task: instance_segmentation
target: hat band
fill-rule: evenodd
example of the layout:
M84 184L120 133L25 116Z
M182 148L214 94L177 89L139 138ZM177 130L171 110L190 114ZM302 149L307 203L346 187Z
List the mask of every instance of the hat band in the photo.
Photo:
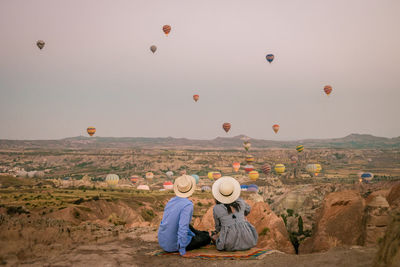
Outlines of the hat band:
M224 197L228 197L232 195L234 191L230 192L232 193L226 195L220 192L222 196L223 195Z
M185 191L181 191L178 187L179 192L184 193L185 193L189 192L192 188L193 186L191 182L191 185L189 189Z

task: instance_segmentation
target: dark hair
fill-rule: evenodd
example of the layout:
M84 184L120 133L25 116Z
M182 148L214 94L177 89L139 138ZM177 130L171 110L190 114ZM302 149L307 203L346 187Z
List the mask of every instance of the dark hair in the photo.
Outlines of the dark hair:
M223 204L227 209L229 215L230 214L232 213L232 207L237 211L241 210L240 209L240 204L238 202L234 201L234 202L227 204ZM216 202L216 204L222 204L222 203L217 200L215 200Z

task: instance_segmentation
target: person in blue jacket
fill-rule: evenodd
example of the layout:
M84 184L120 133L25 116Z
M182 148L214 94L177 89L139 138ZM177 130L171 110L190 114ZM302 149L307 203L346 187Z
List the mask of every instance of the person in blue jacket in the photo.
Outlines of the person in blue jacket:
M193 212L193 202L187 198L193 194L196 186L196 182L194 177L188 175L184 175L177 178L174 183L174 191L176 195L167 204L164 211L163 217L158 230L158 241L161 248L167 252L174 252L179 251L180 255L185 255L187 250L199 248L208 244L211 242L211 237L207 231L199 231L193 228L190 224Z

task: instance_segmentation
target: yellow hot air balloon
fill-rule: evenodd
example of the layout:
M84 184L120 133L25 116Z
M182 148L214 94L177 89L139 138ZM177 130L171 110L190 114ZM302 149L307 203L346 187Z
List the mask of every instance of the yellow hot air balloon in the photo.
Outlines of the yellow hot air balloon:
M275 172L278 174L283 174L285 171L285 166L282 164L276 164L274 170L275 168Z
M254 181L258 179L259 178L259 174L258 172L253 170L254 171L250 171L248 175L250 179Z
M208 175L207 175L210 180L213 180L213 172L208 172Z
M146 179L153 179L154 178L154 174L151 172L147 172L145 175Z
M105 180L108 185L113 186L117 185L119 181L119 176L115 174L109 174L107 175Z
M91 136L93 136L95 134L96 130L96 128L94 127L88 127L87 129L87 133Z
M252 163L253 161L254 163L254 157L251 155L246 155L246 159L245 159L248 164Z
M311 175L316 175L321 172L322 168L323 167L319 164L307 164L306 167L306 171Z

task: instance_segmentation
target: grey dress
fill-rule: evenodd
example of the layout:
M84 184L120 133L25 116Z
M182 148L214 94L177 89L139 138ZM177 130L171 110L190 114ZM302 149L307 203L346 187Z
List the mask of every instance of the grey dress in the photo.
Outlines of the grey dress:
M213 209L213 213L215 224L216 231L219 232L219 236L216 242L216 246L218 250L232 251L243 250L247 250L257 245L258 235L254 226L249 223L245 218L250 212L250 206L242 199L240 198L235 201L238 202L240 206L240 210L236 211L232 207L232 213L229 215L227 209L224 204L219 204L215 205Z

